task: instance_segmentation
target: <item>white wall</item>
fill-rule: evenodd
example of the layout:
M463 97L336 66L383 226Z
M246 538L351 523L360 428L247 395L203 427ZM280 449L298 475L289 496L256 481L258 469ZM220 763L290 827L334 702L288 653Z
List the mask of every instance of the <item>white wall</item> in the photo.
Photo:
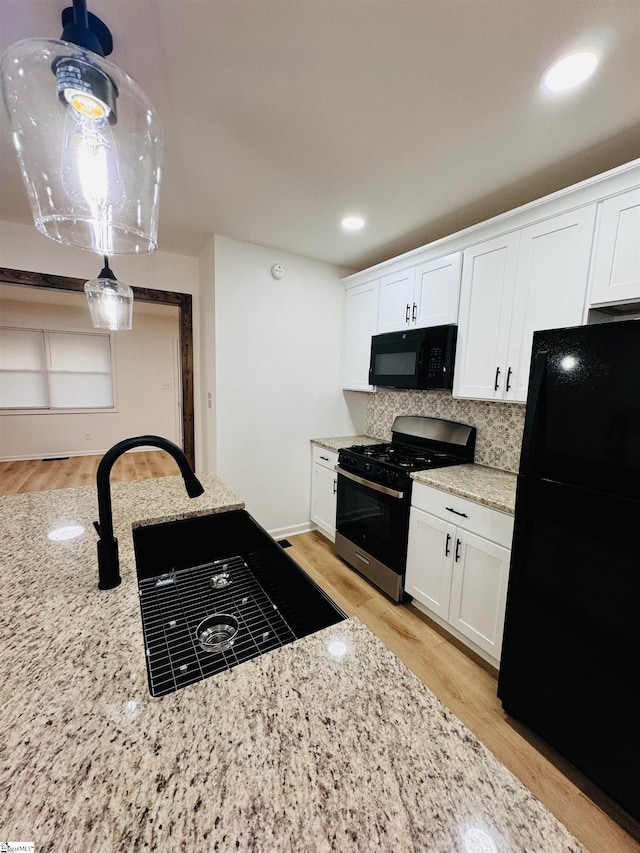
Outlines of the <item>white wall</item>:
M117 411L88 413L40 412L28 414L9 413L0 415L0 458L4 460L102 453L119 440L130 436L153 433L178 442L177 422L176 343L178 336L178 308L166 306L146 305L142 303L134 306L133 330L111 335L115 354L115 384L117 396ZM73 331L89 331L93 330L83 294L40 291L19 287L2 287L0 302L0 324L12 327Z
M203 470L217 472L216 445L216 389L215 366L215 317L214 260L215 244L212 236L199 258L200 331L199 347L202 355L199 384L193 389L200 402L202 441L203 454L202 459Z
M43 236L33 227L0 220L0 267L12 268L87 279L96 277L102 267L102 258L94 253L61 245ZM112 267L117 277L133 286L193 294L194 371L194 388L198 389L200 365L200 349L197 343L200 337L199 311L198 258L159 251L150 254L117 256L112 259ZM204 471L201 425L200 395L195 393L195 450L197 470Z
M216 236L214 251L215 281L215 349L216 371L217 468L219 475L234 489L260 524L278 536L308 529L310 512L310 438L363 432L366 421L366 395L341 391L344 289L339 280L346 272L323 262ZM269 273L274 262L284 265L286 274L280 282Z

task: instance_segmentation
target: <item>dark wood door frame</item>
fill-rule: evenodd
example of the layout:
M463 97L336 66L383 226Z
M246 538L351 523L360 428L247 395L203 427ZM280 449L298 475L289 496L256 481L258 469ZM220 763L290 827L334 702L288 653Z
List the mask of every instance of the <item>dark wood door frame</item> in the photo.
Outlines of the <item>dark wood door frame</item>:
M192 467L195 471L194 422L193 339L192 296L189 294L136 287L132 287L135 300L178 307L179 313L179 341L181 357L183 432L183 450ZM76 278L0 267L0 283L15 285L75 292L84 292L85 280Z

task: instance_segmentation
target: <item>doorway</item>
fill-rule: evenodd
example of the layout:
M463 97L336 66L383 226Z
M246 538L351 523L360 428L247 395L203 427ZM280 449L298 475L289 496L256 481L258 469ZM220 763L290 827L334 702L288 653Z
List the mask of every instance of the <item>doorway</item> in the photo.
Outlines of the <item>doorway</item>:
M177 307L179 314L178 320L179 328L177 363L178 380L181 391L181 429L183 440L183 450L191 466L195 470L194 394L193 367L193 334L192 295L170 291L155 290L133 286L134 300ZM76 278L0 267L0 282L11 285L35 288L44 288L70 292L84 292L85 280Z

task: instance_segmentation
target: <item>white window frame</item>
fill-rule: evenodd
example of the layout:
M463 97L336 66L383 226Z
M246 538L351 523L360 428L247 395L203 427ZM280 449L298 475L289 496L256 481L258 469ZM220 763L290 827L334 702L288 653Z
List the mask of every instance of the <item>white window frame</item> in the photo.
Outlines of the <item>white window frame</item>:
M0 416L31 415L105 414L111 414L119 412L117 381L116 337L112 332L78 329L74 330L51 328L46 329L29 327L7 326L0 326L0 330L34 332L39 332L43 336L45 359L45 367L44 371L48 388L50 367L51 363L49 338L49 334L66 334L78 336L85 336L90 335L107 338L109 342L110 364L111 371L110 373L113 403L111 407L87 408L34 407L30 408L0 408Z

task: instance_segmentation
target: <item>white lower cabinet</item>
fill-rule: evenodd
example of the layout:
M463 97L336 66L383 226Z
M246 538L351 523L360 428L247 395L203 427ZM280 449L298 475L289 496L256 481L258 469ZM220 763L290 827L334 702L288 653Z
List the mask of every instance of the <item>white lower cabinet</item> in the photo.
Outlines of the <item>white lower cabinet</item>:
M311 521L317 526L318 530L332 540L335 540L337 494L337 474L335 470L338 460L338 453L313 445L313 452L311 496Z
M499 666L505 611L513 517L506 514L415 482L411 512L405 589L419 608L495 666ZM450 516L456 523L442 517Z

